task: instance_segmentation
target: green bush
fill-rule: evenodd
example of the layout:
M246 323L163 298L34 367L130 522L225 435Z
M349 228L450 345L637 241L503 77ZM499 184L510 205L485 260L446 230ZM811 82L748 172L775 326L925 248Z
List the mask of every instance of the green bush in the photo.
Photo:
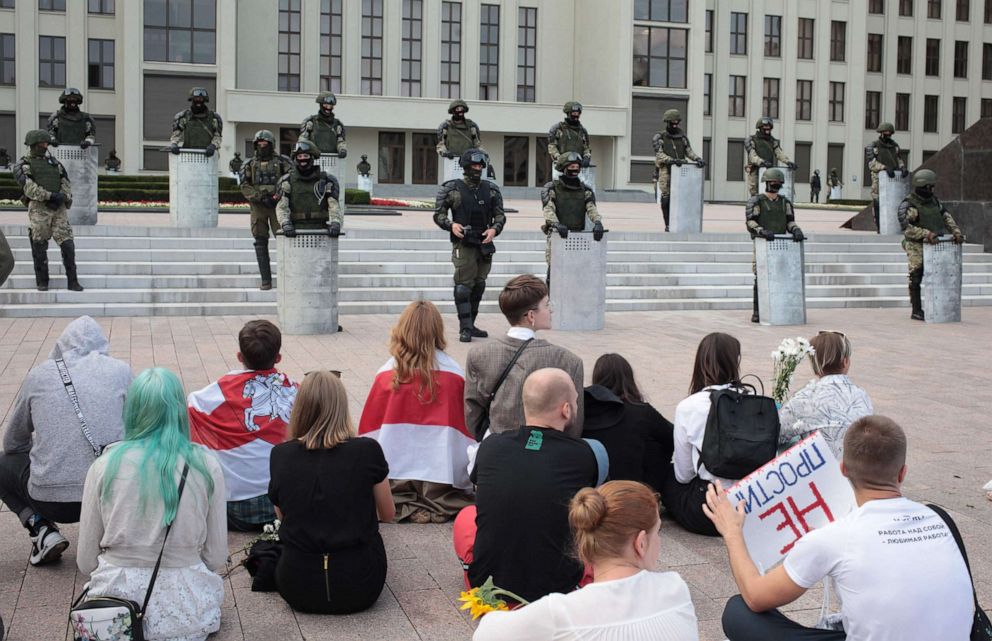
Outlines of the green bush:
M345 189L345 203L355 205L368 205L371 201L371 197L370 193L364 190L356 189Z

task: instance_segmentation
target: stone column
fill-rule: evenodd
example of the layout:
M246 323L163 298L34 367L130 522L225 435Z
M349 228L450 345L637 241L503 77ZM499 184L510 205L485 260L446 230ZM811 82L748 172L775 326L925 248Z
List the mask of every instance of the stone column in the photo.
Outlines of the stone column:
M335 334L338 330L338 238L331 238L325 231L298 230L295 238L287 238L280 234L277 238L277 255L278 277L277 300L279 324L283 333L294 335Z
M56 159L60 161L65 169L71 184L72 198L72 206L68 211L68 217L71 225L96 225L98 217L98 149L96 144L84 149L76 145L69 145L63 144L56 147L50 147Z
M794 171L785 166L777 166L776 168L783 172L785 180L779 194L787 198L792 202L795 202L794 193L795 195L794 184ZM764 184L764 172L768 169L763 167L759 169L759 193L764 193L765 189Z
M901 234L902 230L897 217L899 205L909 193L909 178L897 173L894 178L890 178L883 170L878 176L879 184L879 233L889 235Z
M606 279L607 267L607 234L599 241L594 241L591 232L570 232L567 238L563 239L557 234L551 234L551 282L550 301L552 305L552 330L602 330L605 324Z
M804 265L804 242L794 242L791 235L783 234L770 241L760 237L753 239L755 253L760 321L762 325L805 325L806 319Z
M674 233L701 233L702 229L704 169L692 164L683 164L683 167L671 166L670 201L670 230Z
M320 170L334 176L338 180L340 193L338 200L341 213L344 214L346 207L345 199L346 191L346 160L338 157L336 151L325 154L322 150L318 163Z
M217 227L219 206L218 193L217 154L207 158L203 150L193 149L182 149L180 154L169 154L170 178L170 218L173 226L194 228Z
M924 274L922 284L922 299L925 321L929 323L961 322L962 265L962 246L952 243L952 236L940 236L940 241L935 246L924 242Z

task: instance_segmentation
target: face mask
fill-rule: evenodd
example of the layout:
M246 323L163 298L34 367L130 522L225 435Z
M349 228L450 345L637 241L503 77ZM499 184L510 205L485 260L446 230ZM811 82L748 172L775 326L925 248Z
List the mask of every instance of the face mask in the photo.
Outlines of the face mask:
M481 180L482 172L483 170L481 166L477 165L470 165L465 168L464 173L465 177L469 178L469 179L474 181Z
M580 118L580 114L576 113L573 113L568 115L567 119L570 123L575 124L579 122Z
M927 199L931 198L933 196L934 190L933 186L929 185L917 187L915 189L915 193L922 198Z
M782 187L782 183L776 182L767 182L766 185L766 191L772 193L778 193Z
M333 106L325 104L323 104L320 108L321 113L326 117L329 117L333 115Z
M200 99L195 99L192 103L192 110L199 113L205 111L206 107L205 102Z
M312 158L308 155L301 157L298 156L295 160L296 165L299 172L304 174L308 174L314 167Z
M73 102L66 102L65 105L65 110L68 112L75 112L79 111L79 103Z
M453 120L458 121L464 121L465 117L465 116L464 112L459 111L455 111L452 116Z
M566 167L565 176L569 178L577 178L580 174L580 168L574 167L575 166Z
M266 141L262 141L257 144L256 147L257 152L260 157L267 158L272 155L272 148L270 144Z
M668 122L667 130L671 133L676 133L679 131L680 127L680 123L676 122L670 122L669 124Z
M888 141L891 137L892 134L888 133L882 133L880 137L881 137L882 140Z
M762 135L766 136L770 136L771 134L772 129L770 128L764 127L760 130Z

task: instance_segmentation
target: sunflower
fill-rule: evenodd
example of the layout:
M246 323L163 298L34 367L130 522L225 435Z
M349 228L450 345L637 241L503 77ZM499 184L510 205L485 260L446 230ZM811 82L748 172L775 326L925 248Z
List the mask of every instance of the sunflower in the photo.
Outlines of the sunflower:
M527 605L527 601L508 591L499 588L494 585L492 575L482 584L484 585L461 592L458 600L463 603L460 610L470 610L473 620L478 618L491 611L506 611L510 609L506 602L498 596L504 595L513 599L523 605Z

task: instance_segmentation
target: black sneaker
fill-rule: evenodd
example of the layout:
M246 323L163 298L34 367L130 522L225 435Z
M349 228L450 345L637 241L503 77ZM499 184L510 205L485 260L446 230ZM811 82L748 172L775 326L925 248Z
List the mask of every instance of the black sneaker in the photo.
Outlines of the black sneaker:
M754 323L758 323L760 322L760 318L758 313L753 313L751 317L751 322Z
M472 336L473 336L471 328L465 328L460 330L459 339L460 343L461 342L467 343L472 341Z
M36 529L37 534L31 534L32 549L29 561L32 565L37 566L58 560L69 545L68 541L64 538L55 526L43 521Z
M479 329L474 326L470 328L471 337L476 338L488 338L488 332L484 330Z
M925 321L925 319L923 311L913 311L911 315L911 319L914 320Z

